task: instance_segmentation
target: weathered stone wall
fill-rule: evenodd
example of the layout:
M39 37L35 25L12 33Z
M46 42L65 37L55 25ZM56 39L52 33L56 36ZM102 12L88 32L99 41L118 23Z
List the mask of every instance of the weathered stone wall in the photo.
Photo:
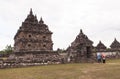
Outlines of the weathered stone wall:
M64 63L64 61L63 57L56 52L51 52L53 51L49 52L50 51L46 52L48 51L45 51L41 52L34 52L36 53L30 52L23 52L25 53L21 52L22 54L19 53L15 54L11 54L8 58L4 59L0 59L0 68L6 68L21 67L31 66L42 65L55 64L59 64Z
M15 46L16 48L14 49L18 49L14 51L17 52L21 50L21 49L25 49L26 51L29 50L27 51L34 50L32 51L39 50L52 50L53 45L52 47L53 44L51 39L51 35L49 34L45 35L47 34L33 34L27 33L29 34L25 33L19 33L21 34L17 37L20 37L15 40L16 43ZM26 37L23 37L24 36Z

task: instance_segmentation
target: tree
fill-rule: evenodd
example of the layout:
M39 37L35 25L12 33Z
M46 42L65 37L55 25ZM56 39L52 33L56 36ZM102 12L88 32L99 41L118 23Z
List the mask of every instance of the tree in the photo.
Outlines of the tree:
M11 45L7 45L4 50L5 53L9 54L13 52L13 49Z
M11 45L8 45L4 48L6 49L1 50L0 53L1 54L8 55L13 52L13 49Z
M57 51L59 53L65 53L66 51L67 50L61 49L58 48Z

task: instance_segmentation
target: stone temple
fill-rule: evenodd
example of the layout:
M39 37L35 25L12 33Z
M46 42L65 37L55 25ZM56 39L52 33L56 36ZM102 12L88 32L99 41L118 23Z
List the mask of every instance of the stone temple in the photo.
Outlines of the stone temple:
M120 51L120 45L119 41L117 41L116 37L110 46L112 51Z
M100 40L99 42L96 47L95 46L96 51L100 52L103 51L101 52L106 51L107 48Z
M53 51L53 44L52 40L51 36L52 38L52 33L49 29L48 27L44 22L42 18L41 17L40 21L37 20L37 16L35 14L34 16L31 8L30 12L24 22L22 22L22 24L18 30L14 38L15 43L14 44L14 51L15 53L26 52L34 52L38 51L36 52L41 51L39 52L44 51Z
M86 62L90 59L92 58L92 54L93 44L92 46L93 43L82 31L81 29L79 35L77 35L76 39L70 44L72 45L67 48L68 56L69 58L70 56L70 61L73 62Z
M4 61L4 62L8 64L14 65L16 67L20 67L25 65L26 66L40 65L47 64L55 64L62 63L63 59L62 58L59 54L58 52L54 51L53 50L52 34L53 34L49 29L47 25L46 25L41 17L40 21L37 20L37 16L33 14L32 10L31 8L30 12L24 22L22 22L22 24L18 30L14 38L15 43L14 44L14 50L13 54L12 54L7 58L10 60Z
M87 62L95 62L96 60L96 52L114 52L112 53L116 52L117 54L116 58L120 58L120 43L115 39L110 46L111 47L108 51L108 48L100 41L96 47L93 46L93 41L92 41L84 34L82 30L80 30L80 32L76 37L75 39L71 44L65 51L61 50L54 51L53 49L53 45L52 36L53 33L49 30L48 25L45 24L42 18L38 21L37 16L33 14L32 10L31 8L30 12L27 17L19 28L14 38L14 52L10 54L8 58L6 60L2 59L0 59L0 68L7 68L16 67L33 66L38 65L55 64L65 63L74 62L72 63L78 62L82 62L80 63ZM113 55L114 54L110 54L114 56L110 56L111 58L116 56ZM63 51L62 52L62 53L59 52Z

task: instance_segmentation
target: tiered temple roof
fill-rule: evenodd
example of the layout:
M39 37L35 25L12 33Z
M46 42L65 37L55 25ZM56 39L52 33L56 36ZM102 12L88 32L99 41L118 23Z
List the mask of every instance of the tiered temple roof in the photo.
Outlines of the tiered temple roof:
M106 47L100 40L96 47L97 51L102 51L106 50Z
M116 39L116 37L110 46L112 50L120 50L120 44Z
M88 45L89 46L90 44L90 47L93 43L83 32L81 29L79 35L77 35L76 39L71 43L71 47L72 45L73 47L79 45L79 44L83 44L87 46Z
M47 33L48 33L52 34L51 30L50 32L48 26L46 24L45 25L43 20L41 16L39 23L36 15L33 15L32 9L31 8L30 12L24 22L22 22L22 25L19 29L17 33L14 38L15 40L16 36L20 33L18 32L25 31L27 32L28 31L40 32L39 33L41 32L42 34L42 32Z

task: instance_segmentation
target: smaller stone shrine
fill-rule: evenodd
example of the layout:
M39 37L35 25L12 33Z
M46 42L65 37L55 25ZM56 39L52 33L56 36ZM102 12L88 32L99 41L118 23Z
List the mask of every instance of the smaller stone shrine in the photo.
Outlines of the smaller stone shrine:
M92 53L93 45L92 46L93 43L82 31L81 29L79 35L77 35L76 39L70 44L72 45L67 48L68 55L68 59L71 61L69 62L91 62L92 60L91 61L92 57Z
M111 47L111 51L120 51L120 44L117 40L116 37L110 46Z
M106 51L107 47L100 41L99 42L95 48L95 49L97 52L101 52Z

